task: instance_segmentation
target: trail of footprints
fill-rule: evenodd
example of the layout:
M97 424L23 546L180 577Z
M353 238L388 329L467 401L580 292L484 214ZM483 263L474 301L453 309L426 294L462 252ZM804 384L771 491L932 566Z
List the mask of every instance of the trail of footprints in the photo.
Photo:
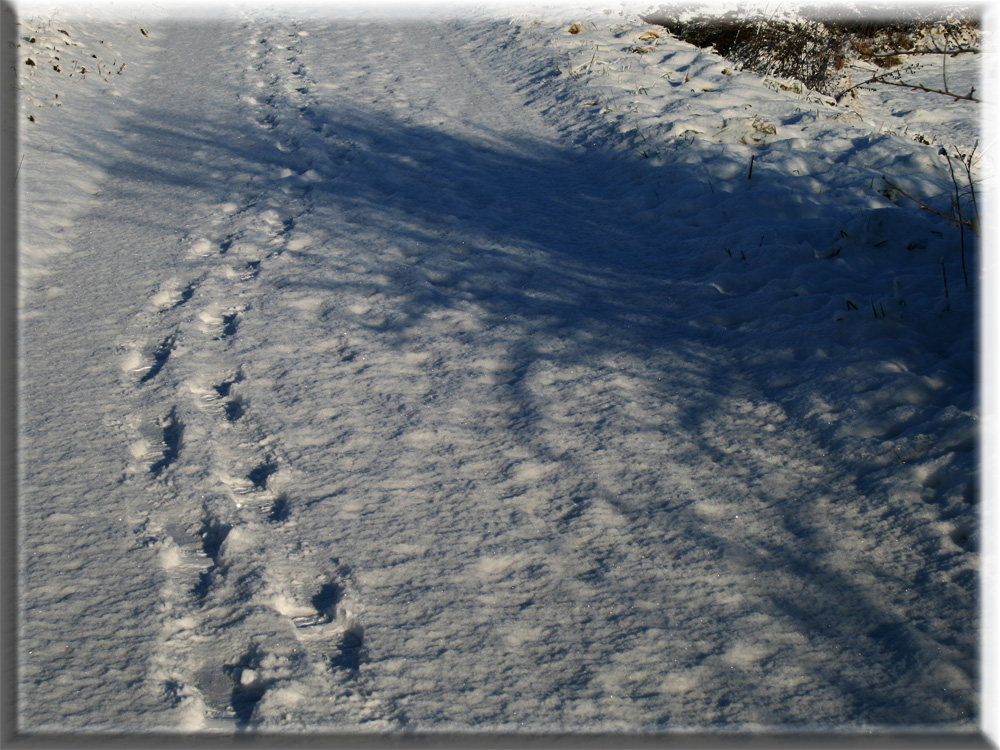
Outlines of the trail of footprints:
M186 242L190 277L173 279L151 291L146 311L136 319L134 340L120 347L125 392L132 407L125 421L132 433L130 478L148 488L149 507L136 509L142 543L156 550L163 569L163 630L150 677L155 688L176 707L183 728L238 730L259 724L258 706L279 686L315 684L317 671L333 686L357 680L364 653L364 633L351 604L349 572L335 560L318 569L308 550L299 549L292 533L280 534L294 513L294 503L287 491L290 467L278 441L260 428L246 393L247 367L233 353L244 317L253 313L253 290L269 259L283 252L290 239L298 196L282 196L266 188L224 206L204 236ZM288 34L285 61L266 59L282 47L269 46L251 70L273 89L290 80L293 95L308 92L304 67L294 58L298 32L272 28L253 34L253 46L271 35ZM295 103L273 97L250 110L260 127L273 130L276 149L289 153L289 170L297 167L301 138L294 128L282 128L282 111Z

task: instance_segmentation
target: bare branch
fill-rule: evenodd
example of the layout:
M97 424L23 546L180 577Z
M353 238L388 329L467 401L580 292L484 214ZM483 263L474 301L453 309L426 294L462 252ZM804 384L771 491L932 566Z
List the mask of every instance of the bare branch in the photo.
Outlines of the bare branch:
M879 53L874 53L869 56L873 58L886 58L899 56L922 55L937 55L954 56L965 53L976 54L980 54L982 49L974 47L961 47L956 49L931 49L909 50L899 50L891 52Z
M834 95L835 102L839 104L842 98L853 91L862 88L870 86L876 83L884 82L889 78L899 78L903 72L914 72L918 66L914 64L905 68L888 70L873 74L870 78L853 85L842 91L838 94Z
M966 174L971 196L972 203L978 214L978 206L974 180L972 173L972 165L975 154L978 147L978 139L973 146L971 151L966 155L960 155Z
M975 90L974 86L967 95L956 94L946 90L931 89L920 84L912 84L901 81L877 80L872 79L871 83L881 83L888 85L903 87L948 96L958 100L966 100L978 103L982 103L982 100L974 96Z
M892 182L884 175L882 176L883 181L891 188L910 200L918 204L922 210L928 211L956 224L969 227L975 234L978 238L980 236L978 223L966 217L959 212L958 217L944 213L933 208L920 199L914 197Z

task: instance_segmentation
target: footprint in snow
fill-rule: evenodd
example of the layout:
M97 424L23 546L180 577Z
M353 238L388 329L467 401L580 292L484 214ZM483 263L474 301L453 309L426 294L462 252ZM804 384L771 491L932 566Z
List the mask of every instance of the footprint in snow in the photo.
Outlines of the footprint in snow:
M225 670L231 679L233 685L229 698L229 705L235 715L237 728L244 728L249 725L255 708L275 680L262 666L263 659L259 648L253 645L235 664L226 665Z
M278 471L278 465L274 462L266 462L257 466L247 474L247 478L252 482L254 490L261 490L266 488L268 478Z
M201 528L198 533L201 541L201 551L211 561L212 566L200 572L192 591L195 597L201 600L206 598L220 571L220 557L222 545L226 540L232 528L229 524L222 522L205 507Z
M175 347L176 341L176 332L167 336L160 342L154 346L144 350L134 349L127 354L122 362L122 369L126 372L132 374L140 374L138 384L144 384L156 377L163 368Z
M164 470L170 466L179 456L183 434L184 426L176 414L176 407L172 407L169 413L159 421L162 432L162 457L150 466L150 473L155 477L160 476Z
M198 398L199 406L205 410L223 415L230 422L235 422L243 416L244 410L244 398L233 388L244 379L241 371L237 372L206 386L201 380L195 379L188 381L187 385L192 394Z
M259 273L261 260L257 260L255 261L248 261L242 269L236 270L239 275L239 280L242 282L248 281L254 279Z
M290 510L288 499L284 492L278 491L270 486L270 478L278 472L277 462L265 461L243 476L235 476L221 471L217 477L229 491L230 497L237 508L252 507L265 514L268 520L275 523L281 522L287 518Z
M202 324L201 328L204 333L211 336L214 340L218 340L230 338L236 334L239 324L241 315L245 308L231 308L219 310L213 306L202 311L198 316Z
M151 299L151 306L160 313L180 306L187 302L193 295L196 287L196 282L192 281L186 285L180 286L175 283L167 285L154 295Z
M280 524L284 522L288 519L291 510L290 503L286 496L282 494L276 497L267 512L267 520L272 523L276 524Z
M188 256L193 259L204 258L209 256L215 252L214 245L208 238L200 238L193 241L188 248Z
M231 525L220 520L206 505L203 509L202 523L198 533L201 543L202 551L213 563L217 563L222 546L232 529Z
M330 666L336 670L357 672L364 657L364 628L357 617L344 600L342 587L328 580L310 600L311 607L277 606L278 611L288 617L295 627L295 636L301 642L308 643L317 648L328 658Z

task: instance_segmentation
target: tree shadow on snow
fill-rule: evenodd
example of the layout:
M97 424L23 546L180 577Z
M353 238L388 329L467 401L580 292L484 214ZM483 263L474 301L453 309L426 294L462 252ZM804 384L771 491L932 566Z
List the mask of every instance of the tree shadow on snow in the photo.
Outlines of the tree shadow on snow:
M161 190L194 191L219 204L238 193L258 197L249 206L283 212L283 232L308 234L309 243L285 250L300 259L302 272L289 278L298 289L311 288L332 301L316 335L333 335L352 319L336 302L366 284L387 304L350 324L378 334L382 345L403 350L448 316L471 325L449 333L458 348L486 339L507 358L506 397L522 403L522 424L542 421L535 381L540 366L561 372L600 365L611 378L613 361L622 360L622 374L641 380L642 391L672 405L695 454L690 460L730 469L736 460L709 435L711 425L731 423L734 399L759 397L754 376L726 355L737 333L704 323L719 314L726 300L709 288L716 268L731 261L711 217L756 203L758 220L744 228L747 249L787 216L803 216L802 237L816 235L823 207L791 193L748 190L736 156L730 166L738 178L710 184L702 167L677 163L637 170L635 161L609 148L570 148L498 132L460 138L458 128L426 127L346 100L312 103L304 112L275 99L272 120L229 122L207 108L196 122L165 107L146 112L132 132L158 150L137 161L126 155L117 168L141 177L154 197ZM932 657L933 643L909 636L851 571L820 561L828 520L810 515L808 494L820 491L821 481L725 485L705 472L689 485L693 491L752 493L782 520L765 535L748 529L725 535L665 487L663 507L637 507L628 500L629 488L595 479L590 492L611 504L630 521L683 530L688 540L718 554L719 564L745 577L760 571L753 595L766 615L796 628L810 646L800 664L809 685L836 693L850 709L843 722L896 726L949 722L972 707L960 695L929 707L906 684ZM517 436L531 454L566 464L584 460L573 452L554 452L544 429L525 430ZM810 719L785 706L764 708L764 724L807 723ZM357 670L361 644L344 644L338 667ZM561 518L565 530L581 520L589 499L584 495ZM756 691L758 676L732 673L726 679L750 695ZM741 468L767 476L768 462L745 457ZM772 341L761 337L758 353L765 358ZM232 170L220 176L215 166L226 161ZM211 153L211 166L198 168L204 153ZM875 575L893 576L891 562ZM365 265L363 276L344 270ZM149 226L168 233L178 228Z

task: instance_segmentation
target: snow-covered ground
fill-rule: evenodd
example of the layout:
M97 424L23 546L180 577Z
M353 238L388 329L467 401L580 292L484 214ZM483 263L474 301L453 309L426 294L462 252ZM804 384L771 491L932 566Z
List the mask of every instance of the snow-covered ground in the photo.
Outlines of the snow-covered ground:
M807 731L976 730L979 719L978 247L952 223L919 207L899 189L947 212L953 184L942 146L966 153L978 139L977 179L993 174L994 145L982 139L976 104L873 91L837 107L791 84L743 72L613 5L403 12L247 7L194 11L22 8L19 12L20 302L18 716L21 732L184 731ZM950 81L974 82L982 60L949 59Z

